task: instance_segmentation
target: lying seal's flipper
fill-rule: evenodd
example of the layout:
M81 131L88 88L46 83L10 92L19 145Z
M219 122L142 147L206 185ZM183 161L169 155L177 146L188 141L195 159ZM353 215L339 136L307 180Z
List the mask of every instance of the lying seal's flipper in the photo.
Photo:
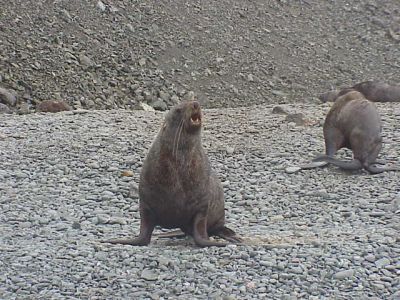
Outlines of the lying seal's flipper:
M325 155L321 155L314 159L313 162L318 162L322 161L327 162L345 170L359 170L363 168L363 167L360 161L356 159L354 159L350 161L344 161L336 159L336 158Z
M326 166L330 163L329 162L323 161L315 161L313 160L312 162L298 166L302 169L310 169L322 167Z
M400 167L393 166L391 167L377 167L373 165L370 165L366 167L366 170L370 172L372 174L378 174L387 171L400 171Z

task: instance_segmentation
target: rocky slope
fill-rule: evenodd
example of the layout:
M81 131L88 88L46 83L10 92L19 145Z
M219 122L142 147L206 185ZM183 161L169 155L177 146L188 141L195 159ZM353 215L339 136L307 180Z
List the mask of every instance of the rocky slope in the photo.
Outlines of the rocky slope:
M203 141L213 166L223 183L226 200L227 224L245 238L245 244L223 248L201 249L194 247L191 239L153 239L149 247L116 246L98 243L103 239L137 235L139 228L138 199L136 192L141 165L152 140L162 123L162 113L135 111L95 111L86 113L70 112L54 114L4 115L0 128L0 299L338 299L400 299L400 171L373 175L362 172L346 173L330 167L287 174L285 168L305 161L323 151L321 122L329 105L296 105L283 106L288 112L303 112L307 121L305 127L286 122L284 115L271 114L272 106L205 110ZM389 163L400 164L399 154L400 132L400 109L397 104L379 104L384 120L384 147L380 156Z
M367 79L379 79L392 83L398 83L400 70L400 10L398 0L379 1L373 0L355 2L342 0L332 1L304 0L244 1L240 0L176 1L158 0L140 1L136 0L46 1L2 1L0 13L0 86L14 91L19 97L19 103L25 110L43 100L66 100L77 108L136 108L141 101L163 110L183 98L192 98L194 93L209 107L234 107L265 103L314 101L316 94L337 86L347 86Z

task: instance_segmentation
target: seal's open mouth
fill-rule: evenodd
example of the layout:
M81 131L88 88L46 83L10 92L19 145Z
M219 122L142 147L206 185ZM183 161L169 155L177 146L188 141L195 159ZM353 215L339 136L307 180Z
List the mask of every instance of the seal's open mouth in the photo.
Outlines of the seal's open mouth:
M200 126L201 124L201 113L199 112L196 112L192 113L190 120L192 126Z

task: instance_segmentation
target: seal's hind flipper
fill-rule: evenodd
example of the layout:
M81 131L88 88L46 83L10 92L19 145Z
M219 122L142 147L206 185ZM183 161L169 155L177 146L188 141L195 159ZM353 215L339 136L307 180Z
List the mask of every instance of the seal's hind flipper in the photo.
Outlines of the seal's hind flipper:
M315 162L320 162L322 161L327 162L336 166L344 170L359 170L363 168L363 167L361 163L358 159L354 159L350 161L344 161L325 155L321 155L323 156L319 156L312 161Z
M211 233L210 235L214 235L226 240L232 243L241 243L243 242L242 238L241 238L238 236L236 234L233 230L225 226Z

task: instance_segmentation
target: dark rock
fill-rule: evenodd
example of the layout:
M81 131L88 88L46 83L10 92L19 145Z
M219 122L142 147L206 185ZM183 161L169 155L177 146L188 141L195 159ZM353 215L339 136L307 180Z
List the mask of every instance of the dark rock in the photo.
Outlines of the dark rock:
M15 106L17 101L17 99L15 95L9 90L0 87L0 102L9 106Z
M11 114L12 112L10 108L6 105L2 103L0 103L0 114L5 114L3 113Z
M273 114L283 114L287 115L288 113L280 106L275 106L272 111Z

